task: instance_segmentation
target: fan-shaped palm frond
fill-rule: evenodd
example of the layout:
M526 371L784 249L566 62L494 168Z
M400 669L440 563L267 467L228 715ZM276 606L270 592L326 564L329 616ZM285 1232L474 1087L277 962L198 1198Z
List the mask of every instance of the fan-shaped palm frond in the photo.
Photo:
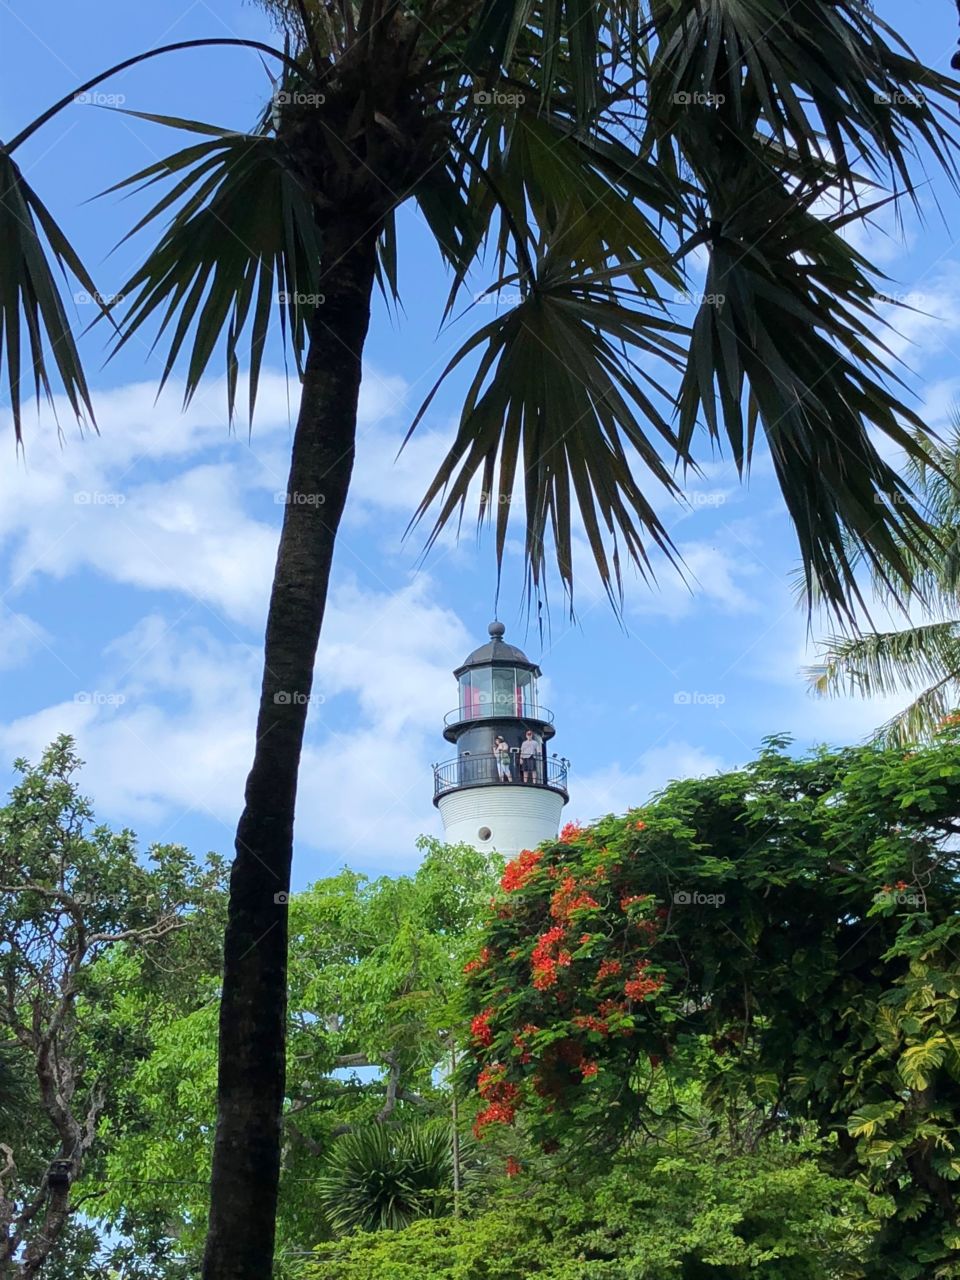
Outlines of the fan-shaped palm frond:
M684 129L690 102L707 101L724 105L727 123L744 136L757 127L795 149L804 160L816 162L829 156L840 184L853 193L859 168L865 164L878 176L892 172L905 188L912 189L911 169L919 139L956 176L956 138L945 103L958 101L958 82L925 65L865 0L697 0L654 0L651 7L657 34L657 51L650 74L650 138L672 137Z
M12 154L50 119L111 77L142 62L175 52L211 46L250 47L290 64L287 70L302 70L288 55L256 40L222 37L205 40L180 41L148 50L105 70L53 104L0 148L0 373L6 375L16 438L21 442L24 363L27 354L35 396L51 400L56 389L62 390L78 423L95 422L89 389L61 292L72 277L88 301L95 301L104 315L109 311L84 264L50 212L29 185Z
M851 695L864 698L879 697L920 690L918 697L902 712L893 718L878 731L878 738L899 744L931 736L960 697L960 622L944 622L897 631L856 636L836 636L825 640L818 664L809 671L812 688L820 695Z
M680 491L652 436L675 453L680 444L663 411L668 393L642 362L644 356L678 366L682 351L677 339L684 331L655 308L649 294L613 286L605 273L571 279L545 261L532 291L516 306L480 329L453 358L421 409L411 431L415 428L444 377L476 351L482 352L479 366L464 401L457 437L416 513L419 520L439 493L444 498L430 538L436 537L455 511L462 514L474 476L481 477L480 519L495 509L497 556L502 561L514 492L523 492L526 524L525 553L533 587L540 585L544 572L548 530L553 534L560 576L569 591L573 586L572 511L576 503L604 585L613 598L621 586L621 567L615 539L621 535L628 555L643 569L648 569L647 537L671 557L672 543L659 515L632 473L625 446L630 448L668 495ZM604 535L614 537L614 553L608 560Z
M333 1228L342 1233L354 1231L399 1230L418 1218L448 1213L452 1205L452 1150L450 1126L445 1122L431 1121L404 1128L391 1128L377 1123L337 1139L318 1182L319 1199Z
M114 348L119 351L150 319L159 318L158 338L169 329L170 338L160 386L167 380L192 330L193 334L185 381L186 401L195 393L221 337L225 334L228 410L233 418L239 369L239 343L249 328L249 413L253 416L266 336L276 310L299 368L305 347L307 321L321 303L318 282L320 245L310 198L284 160L279 142L268 134L235 134L209 125L147 114L146 119L209 137L142 170L113 189L136 185L149 186L171 176L179 179L128 234L133 235L175 207L164 236L120 292L129 302L122 333Z
M92 279L51 214L30 187L11 155L0 145L0 365L5 365L15 432L18 443L22 437L22 383L25 353L36 396L52 399L54 369L76 419L94 421L90 394L54 267L65 282L71 276L92 301L99 297Z
M741 147L722 146L719 155L697 157L711 211L717 218L704 290L705 300L698 310L680 397L681 440L689 446L701 414L715 440L725 434L740 470L749 465L757 426L762 426L780 485L798 534L809 590L816 584L826 597L834 601L854 575L851 549L902 587L911 577L905 551L924 552L928 530L907 485L879 453L872 435L878 432L907 453L925 457L920 419L891 393L875 312L877 289L865 260L840 236L847 217L816 217L811 211L816 189L801 196L773 178L760 152L751 164Z

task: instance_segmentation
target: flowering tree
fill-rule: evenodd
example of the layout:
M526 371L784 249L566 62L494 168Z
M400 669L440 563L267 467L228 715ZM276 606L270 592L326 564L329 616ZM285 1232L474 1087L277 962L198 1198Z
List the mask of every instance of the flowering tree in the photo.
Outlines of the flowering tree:
M736 773L672 784L646 807L583 829L570 823L554 845L523 853L507 867L491 907L484 942L467 975L474 1080L481 1102L473 1127L479 1137L515 1132L518 1155L529 1135L546 1150L575 1144L578 1155L644 1133L671 1113L671 1086L699 1078L709 1107L723 1113L745 1151L773 1132L811 1123L834 1143L833 1168L878 1193L875 1227L876 1275L919 1275L921 1262L960 1263L960 1228L954 1186L960 1175L960 891L955 837L960 833L960 727L951 721L932 744L911 753L869 746L790 759L784 739L770 739L756 762Z

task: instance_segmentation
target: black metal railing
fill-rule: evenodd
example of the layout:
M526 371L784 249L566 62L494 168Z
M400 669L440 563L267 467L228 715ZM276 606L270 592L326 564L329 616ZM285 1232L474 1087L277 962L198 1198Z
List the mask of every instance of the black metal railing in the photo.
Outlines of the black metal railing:
M517 751L510 752L510 765L505 777L497 757L492 754L465 754L454 760L434 765L435 800L448 791L477 786L502 785L522 785L543 787L558 791L567 797L568 760L557 756L547 757L544 771L544 759L539 756L533 759L532 781L526 781L531 775L529 768L525 774L521 769Z
M494 719L529 719L545 724L554 724L554 713L548 709L533 702L522 701L505 695L472 707L459 707L447 713L444 718L445 727L479 720Z

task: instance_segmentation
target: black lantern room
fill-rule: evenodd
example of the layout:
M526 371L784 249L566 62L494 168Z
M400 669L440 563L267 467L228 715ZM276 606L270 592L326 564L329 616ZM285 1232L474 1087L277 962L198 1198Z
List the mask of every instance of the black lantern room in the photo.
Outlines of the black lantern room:
M458 685L459 705L445 716L443 736L457 747L457 759L437 767L435 798L454 788L509 782L544 787L566 794L566 761L548 753L547 745L556 733L551 712L539 703L538 682L542 671L519 648L504 641L505 626L497 620L489 625L489 641L472 652L454 672Z

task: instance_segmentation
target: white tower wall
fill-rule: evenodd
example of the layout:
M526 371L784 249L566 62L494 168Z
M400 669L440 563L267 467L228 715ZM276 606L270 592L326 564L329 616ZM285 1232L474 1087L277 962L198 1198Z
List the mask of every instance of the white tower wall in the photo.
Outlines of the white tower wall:
M468 844L481 851L495 850L505 857L513 857L523 849L533 849L542 842L556 839L564 800L561 794L542 787L517 784L500 784L465 788L440 796L438 803L447 842Z

